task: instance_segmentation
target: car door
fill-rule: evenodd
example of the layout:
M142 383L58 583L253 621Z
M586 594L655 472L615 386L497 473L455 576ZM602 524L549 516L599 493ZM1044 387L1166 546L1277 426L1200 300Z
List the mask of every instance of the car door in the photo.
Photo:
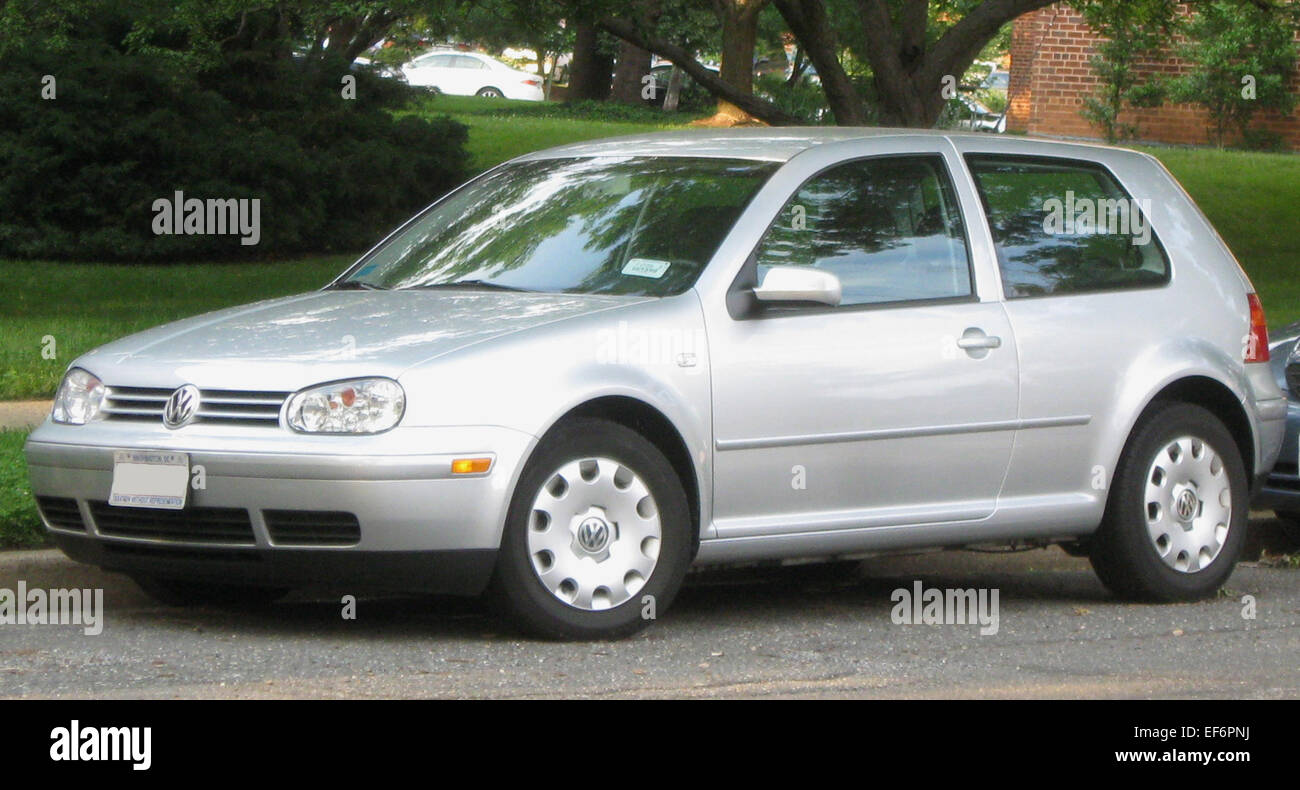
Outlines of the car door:
M827 162L827 152L815 152L810 160L816 168L789 196L728 291L729 311L709 318L715 443L714 535L724 538L975 520L991 515L1009 462L1016 428L1018 375L1015 341L1000 298L984 235L973 248L970 217L976 198L968 182L955 182L953 172L964 173L953 149L941 137L918 148L914 138L904 143L874 142L869 150L895 152ZM790 304L764 305L740 298L774 266L814 267L837 275L844 291L840 305Z
M456 55L454 65L456 86L459 95L474 95L481 89L487 86L489 72L487 64L477 58L466 55Z
M454 67L454 55L448 54L437 54L426 58L424 62L420 64L420 84L436 88L441 92L452 95L462 95L464 91L459 88L458 71Z
M1118 407L1130 397L1125 391L1133 380L1123 372L1151 366L1151 350L1161 337L1180 334L1178 327L1154 318L1171 297L1152 294L1172 285L1170 258L1149 217L1154 201L1140 193L1131 193L1102 162L1056 156L985 152L968 140L967 165L983 203L999 261L1007 314L1017 333L1022 368L1021 420L1035 429L1021 431L1003 493L1003 504L1031 501L1051 505L1053 517L1075 524L1095 524L1103 514L1110 477L1111 431L1128 419ZM1189 312L1190 321L1203 320Z

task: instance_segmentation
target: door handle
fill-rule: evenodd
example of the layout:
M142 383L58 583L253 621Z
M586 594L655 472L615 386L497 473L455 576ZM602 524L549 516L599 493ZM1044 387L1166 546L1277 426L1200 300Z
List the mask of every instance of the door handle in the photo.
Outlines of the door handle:
M981 335L969 335L958 338L956 342L958 347L966 350L979 349L993 349L1000 348L1002 342L1000 337L980 334Z

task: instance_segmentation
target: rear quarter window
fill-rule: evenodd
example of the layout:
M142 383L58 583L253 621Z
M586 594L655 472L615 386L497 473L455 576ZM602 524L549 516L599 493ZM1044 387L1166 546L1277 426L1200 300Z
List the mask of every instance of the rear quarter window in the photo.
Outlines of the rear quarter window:
M1163 286L1170 279L1169 260L1149 221L1149 202L1128 194L1108 170L1098 164L1079 160L993 155L968 155L967 160L985 208L998 257L1006 298L1017 298Z

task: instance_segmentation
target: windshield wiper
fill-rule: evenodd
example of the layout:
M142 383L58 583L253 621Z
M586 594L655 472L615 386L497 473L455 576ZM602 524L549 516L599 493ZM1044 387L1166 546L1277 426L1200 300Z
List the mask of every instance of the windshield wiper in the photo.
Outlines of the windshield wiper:
M342 281L330 286L330 290L388 290L384 287L361 281L353 280Z
M498 290L517 292L533 292L532 290L480 279L468 279L450 282L425 284L414 287L421 289L454 288L472 288Z

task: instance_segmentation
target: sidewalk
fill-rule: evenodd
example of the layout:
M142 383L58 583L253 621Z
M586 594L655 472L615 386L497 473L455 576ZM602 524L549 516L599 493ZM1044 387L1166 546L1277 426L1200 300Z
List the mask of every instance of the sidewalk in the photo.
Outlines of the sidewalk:
M26 401L6 401L0 402L0 430L32 428L44 420L50 412L52 405L52 401L44 400L30 400Z

